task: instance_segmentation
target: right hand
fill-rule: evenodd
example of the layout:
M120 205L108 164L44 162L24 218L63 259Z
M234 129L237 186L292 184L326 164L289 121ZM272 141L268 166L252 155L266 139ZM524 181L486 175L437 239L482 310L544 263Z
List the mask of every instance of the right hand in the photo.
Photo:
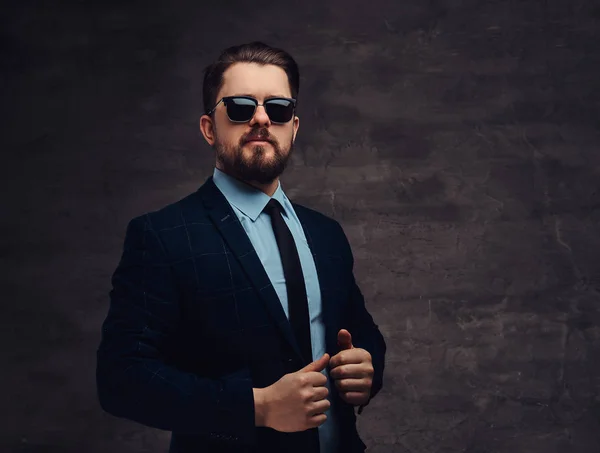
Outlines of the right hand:
M330 408L330 402L326 398L329 392L326 386L327 378L321 371L325 369L329 362L330 357L326 352L322 357L296 372L287 374L266 389L267 410L265 416L265 425L280 432L297 432L320 426L326 421L328 417L323 413Z

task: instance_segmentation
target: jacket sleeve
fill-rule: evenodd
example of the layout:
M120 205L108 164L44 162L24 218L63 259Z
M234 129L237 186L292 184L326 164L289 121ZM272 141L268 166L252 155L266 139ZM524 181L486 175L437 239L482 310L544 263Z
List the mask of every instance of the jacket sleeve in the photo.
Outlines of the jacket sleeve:
M181 316L177 288L162 244L147 215L135 218L128 223L121 259L113 275L108 314L102 326L101 342L97 351L96 384L100 405L107 412L115 416L131 420L153 428L202 436L219 441L252 445L255 441L255 415L251 377L247 368L220 379L210 379L180 370L170 364L167 352L170 347Z
M355 279L353 270L354 266L354 259L351 247L342 227L338 223L343 241L344 255L349 267L348 272L349 277L350 293L349 308L350 312L348 318L351 321L348 329L352 336L352 342L355 347L363 348L371 354L374 373L369 401L359 407L358 414L361 414L364 409L381 389L383 385L383 376L385 365L386 344L384 338L369 312L366 309L364 297Z

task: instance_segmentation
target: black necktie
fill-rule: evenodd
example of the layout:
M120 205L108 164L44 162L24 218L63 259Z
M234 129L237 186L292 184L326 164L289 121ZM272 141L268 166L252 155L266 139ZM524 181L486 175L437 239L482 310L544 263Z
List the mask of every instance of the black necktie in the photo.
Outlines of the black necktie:
M279 249L282 262L286 286L289 310L289 320L299 345L302 356L306 364L312 362L312 353L308 304L305 282L297 249L293 237L282 216L282 207L277 200L271 199L265 207L265 212L270 215L277 244Z

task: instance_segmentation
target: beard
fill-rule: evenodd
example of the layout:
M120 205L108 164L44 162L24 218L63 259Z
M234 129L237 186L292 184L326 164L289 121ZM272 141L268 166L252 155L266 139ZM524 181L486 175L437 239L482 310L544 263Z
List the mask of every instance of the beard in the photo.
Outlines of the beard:
M224 172L241 180L246 181L251 181L263 184L270 184L281 175L287 166L288 162L293 150L294 145L291 138L287 149L282 148L274 137L270 136L266 129L254 130L242 137L237 145L231 145L223 142L217 138L214 144L217 160ZM270 145L251 145L251 156L248 157L243 148L248 142L250 136L268 141ZM271 160L266 160L269 146L273 147L273 156Z

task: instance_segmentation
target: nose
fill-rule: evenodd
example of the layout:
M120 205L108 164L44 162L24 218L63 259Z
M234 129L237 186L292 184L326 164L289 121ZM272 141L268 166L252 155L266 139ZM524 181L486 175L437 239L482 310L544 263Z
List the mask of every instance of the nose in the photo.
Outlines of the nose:
M268 116L264 106L258 105L256 110L249 124L251 126L258 125L263 126L267 126L271 124L270 119Z

